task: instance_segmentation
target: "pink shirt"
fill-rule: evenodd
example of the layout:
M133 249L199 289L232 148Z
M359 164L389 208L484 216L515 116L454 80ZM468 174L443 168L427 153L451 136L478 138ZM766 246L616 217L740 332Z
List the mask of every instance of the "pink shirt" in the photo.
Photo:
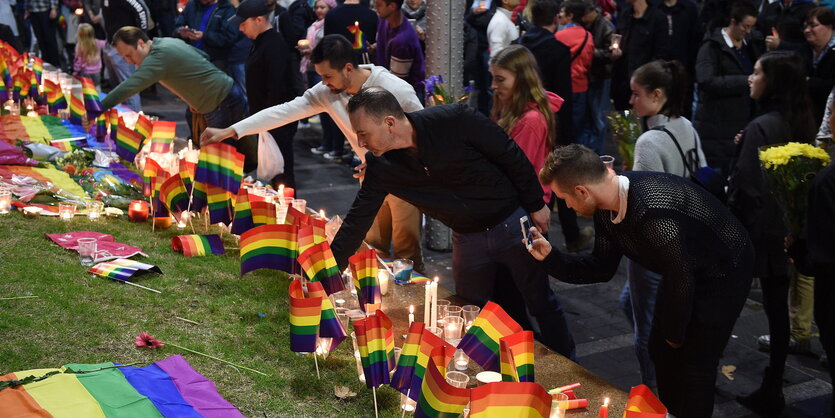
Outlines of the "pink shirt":
M75 56L73 64L73 72L77 74L98 74L101 70L101 52L105 45L106 41L96 39L95 43L99 51L94 62L89 64L81 55L79 49L80 43L76 45L75 52Z
M545 159L550 151L547 146L548 128L545 117L539 111L535 102L530 102L525 111L510 131L510 135L524 153L534 167L537 177L544 164ZM546 92L548 97L552 112L557 112L563 103L563 99L557 95L551 92ZM549 185L543 185L544 199L545 203L550 202L552 192Z

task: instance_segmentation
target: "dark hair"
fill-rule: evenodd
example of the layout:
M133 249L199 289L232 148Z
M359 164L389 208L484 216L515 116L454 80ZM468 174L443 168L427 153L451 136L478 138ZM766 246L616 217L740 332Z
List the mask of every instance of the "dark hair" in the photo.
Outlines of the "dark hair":
M787 122L791 131L792 138L786 138L786 140L809 142L814 139L817 132L817 127L814 123L812 108L809 96L804 61L793 52L787 51L772 51L760 56L759 61L765 80L765 85L762 94L758 100L758 104L764 108L776 108Z
M758 17L758 11L752 4L745 1L740 1L735 3L734 3L730 10L729 17L738 23L741 23L747 16Z
M404 2L404 0L382 0L388 5L392 3L396 3L397 5L397 10L399 10L401 9Z
M688 80L686 72L683 66L680 62L675 60L671 61L657 60L643 65L633 72L632 78L638 85L650 92L659 89L663 91L666 97L666 101L660 110L660 113L671 117L678 117L682 115Z
M572 15L571 20L575 23L580 23L585 15L588 11L588 5L585 1L579 0L568 0L562 4L562 7L565 11L566 15L571 14Z
M821 25L829 26L831 28L835 28L835 13L829 7L816 7L810 10L806 16L804 20L804 24L808 23L815 17Z
M131 26L123 26L113 35L112 44L115 46L117 42L121 42L129 46L136 48L140 39L144 42L149 42L149 37L139 28Z
M398 119L404 119L405 115L403 110L399 103L392 93L380 87L368 87L362 89L349 100L347 107L348 113L353 113L360 109L364 109L366 115L378 120L388 116L393 116Z
M358 60L350 41L342 35L332 34L323 37L321 41L314 48L311 54L311 62L314 64L319 64L327 60L331 68L340 70L347 64L352 64L355 68L358 67Z
M531 8L532 22L535 26L540 27L549 26L554 24L554 20L559 11L559 3L555 0L530 0L534 2Z
M608 171L596 152L580 144L572 144L565 146L558 147L547 156L545 163L539 174L540 183L549 185L557 179L561 189L565 191L572 190L576 185L597 183L605 178Z

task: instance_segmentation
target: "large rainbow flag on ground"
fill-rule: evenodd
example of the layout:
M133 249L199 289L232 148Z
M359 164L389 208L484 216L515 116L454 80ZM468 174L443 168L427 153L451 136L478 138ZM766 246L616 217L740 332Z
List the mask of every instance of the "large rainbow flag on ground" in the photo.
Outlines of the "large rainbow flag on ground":
M508 382L534 382L534 337L532 331L523 331L506 337L500 338L500 367L503 381Z
M166 206L170 212L177 213L188 210L189 200L189 195L184 185L179 173L177 173L165 180L160 187L160 199Z
M221 143L217 143L202 147L201 150L195 175L194 181L200 183L205 183L219 187L233 194L237 193L240 187L243 171L244 155L238 152L233 145Z
M328 242L326 241L312 246L301 252L298 258L299 263L306 274L311 281L320 283L328 295L341 291L345 289L344 280L340 272Z
M247 189L242 186L237 195L231 231L232 234L240 235L250 229L254 227L252 211Z
M176 130L176 122L172 121L156 121L153 126L153 131L151 137L151 141L150 152L167 153L171 151L172 145Z
M310 296L312 295L305 296L301 281L297 279L291 282L289 286L289 292L290 304L289 311L290 333L290 347L291 351L296 352L311 353L316 351L316 346L322 310L322 297Z
M77 77L81 84L82 88L82 93L84 101L84 104L88 117L92 119L99 116L102 112L101 103L95 85L91 79L84 77Z
M470 400L470 389L458 388L451 385L445 379L445 372L446 364L439 365L436 359L444 357L439 352L444 349L438 346L429 357L414 416L432 418L446 416L460 416Z
M520 325L513 320L498 304L488 301L457 347L463 350L470 358L486 370L500 372L499 358L500 339L523 331Z
M115 151L120 157L129 162L133 162L141 146L143 138L140 134L129 128L125 125L123 119L119 117L118 126L115 137L115 143L116 147ZM111 137L113 134L111 130Z
M21 371L0 376L0 382L22 380L30 376L38 378L54 373L45 379L23 385L0 390L0 409L6 417L40 416L96 417L115 416L169 417L196 417L209 416L244 417L235 407L218 394L214 383L195 371L182 356L176 355L144 367L115 367L116 363L82 364L69 364L59 369L50 368Z
M521 418L549 418L551 406L551 397L541 385L531 382L494 382L472 389L470 401L470 417L477 418L502 418L511 416Z
M296 260L298 255L296 238L297 234L297 227L290 225L265 225L250 229L242 234L240 239L241 265L241 275L257 269L266 268L284 271L289 273L293 272Z
M386 339L386 334L387 330L384 326L382 317L377 315L373 315L353 323L357 343L357 347L360 354L361 361L368 388L375 388L383 384L387 384L390 382L389 373L389 366Z
M331 342L329 351L333 351L337 347L346 339L347 335L342 323L336 315L335 310L327 294L319 282L311 282L307 284L309 297L321 297L322 301L321 312L321 318L319 326L319 338L330 338Z
M183 235L172 237L172 250L183 253L184 257L190 257L212 255L224 254L225 250L220 236L216 234L210 234L206 235Z
M624 416L627 418L663 418L667 416L667 409L646 385L639 385L631 388L627 402Z
M360 307L366 312L372 312L379 308L381 304L381 291L377 275L378 271L378 262L375 250L371 249L353 255L349 258L349 262L352 273L354 284L356 288Z

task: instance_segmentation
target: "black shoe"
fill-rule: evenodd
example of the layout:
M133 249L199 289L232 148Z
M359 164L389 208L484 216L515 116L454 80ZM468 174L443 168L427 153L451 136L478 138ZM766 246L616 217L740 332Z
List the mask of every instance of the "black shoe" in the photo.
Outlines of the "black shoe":
M795 354L808 355L812 354L810 340L798 340L793 337L790 337L788 349L788 353ZM766 334L758 337L757 341L759 350L765 352L770 352L770 335Z
M785 399L782 390L782 376L775 376L770 367L766 367L761 387L748 395L737 396L737 401L744 406L759 415L766 417L780 417L785 407Z

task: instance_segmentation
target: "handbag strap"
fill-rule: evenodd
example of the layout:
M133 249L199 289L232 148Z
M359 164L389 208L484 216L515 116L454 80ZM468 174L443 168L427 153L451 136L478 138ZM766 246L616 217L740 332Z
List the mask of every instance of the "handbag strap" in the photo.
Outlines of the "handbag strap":
M695 178L693 171L679 143L674 135L664 126L653 128L655 130L660 130L666 133L673 141L681 157L684 166L686 171L691 179Z
M571 57L571 61L569 62L573 62L583 51L583 50L587 43L589 37L589 33L586 29L585 32L585 36L583 41L580 47L576 53Z

